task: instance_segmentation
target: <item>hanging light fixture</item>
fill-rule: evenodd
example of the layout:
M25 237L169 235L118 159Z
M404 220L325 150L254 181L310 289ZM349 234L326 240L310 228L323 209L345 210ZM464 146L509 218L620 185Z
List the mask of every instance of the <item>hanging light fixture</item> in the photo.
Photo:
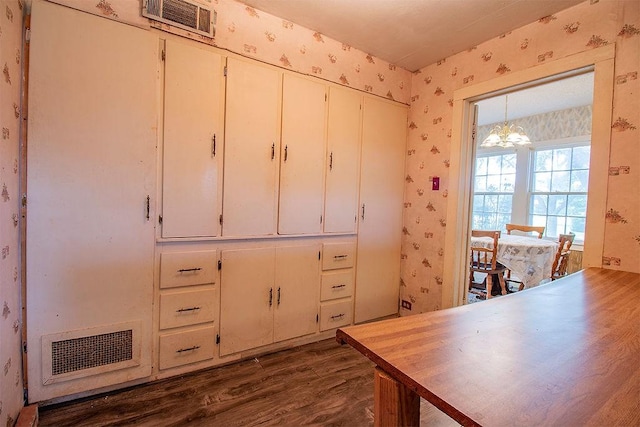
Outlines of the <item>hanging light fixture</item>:
M508 124L507 116L508 98L508 94L505 97L505 117L503 125L496 125L491 131L489 135L484 139L480 145L480 147L485 148L496 147L509 148L519 144L521 146L531 144L530 140L522 127L512 124Z

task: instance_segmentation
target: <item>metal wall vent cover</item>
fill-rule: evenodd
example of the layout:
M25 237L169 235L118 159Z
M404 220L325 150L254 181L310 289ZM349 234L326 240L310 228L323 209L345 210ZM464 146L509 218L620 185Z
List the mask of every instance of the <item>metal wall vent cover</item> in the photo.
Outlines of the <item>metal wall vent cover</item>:
M211 9L194 1L182 0L143 0L142 15L152 20L161 22L192 31L213 38L215 35L215 28L216 12Z
M58 375L122 362L133 359L133 330L124 330L110 333L52 342L52 375Z

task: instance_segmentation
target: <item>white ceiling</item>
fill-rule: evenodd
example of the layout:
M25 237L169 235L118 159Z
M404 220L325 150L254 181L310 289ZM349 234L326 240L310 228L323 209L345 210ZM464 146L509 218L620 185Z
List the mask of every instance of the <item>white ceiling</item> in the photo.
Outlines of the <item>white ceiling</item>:
M592 104L593 100L594 74L590 72L584 74L540 85L508 94L508 120L539 114ZM478 125L492 124L504 121L505 107L505 95L502 95L482 100L477 102L478 107Z
M415 71L451 55L465 50L512 30L577 4L585 0L240 0L245 4L313 30L411 71Z

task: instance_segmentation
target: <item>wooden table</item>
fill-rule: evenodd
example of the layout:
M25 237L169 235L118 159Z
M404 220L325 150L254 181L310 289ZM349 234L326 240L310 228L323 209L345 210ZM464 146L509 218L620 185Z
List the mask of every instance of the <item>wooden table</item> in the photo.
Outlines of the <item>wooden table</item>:
M606 426L617 425L640 426L640 274L595 268L590 268L551 283L484 302L445 310L344 328L337 331L337 341L349 344L377 364L375 375L375 409L376 425L419 425L419 399L424 398L462 425L511 426L521 425Z

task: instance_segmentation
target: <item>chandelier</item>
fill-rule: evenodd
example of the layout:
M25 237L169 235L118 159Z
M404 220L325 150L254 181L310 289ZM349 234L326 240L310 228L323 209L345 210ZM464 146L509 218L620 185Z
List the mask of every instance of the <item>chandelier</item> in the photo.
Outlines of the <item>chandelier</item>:
M496 125L491 131L489 135L484 139L480 145L483 148L498 147L507 148L514 147L514 145L519 145L521 146L531 144L530 140L522 127L512 124L508 124L507 117L508 95L505 95L505 117L503 125Z

